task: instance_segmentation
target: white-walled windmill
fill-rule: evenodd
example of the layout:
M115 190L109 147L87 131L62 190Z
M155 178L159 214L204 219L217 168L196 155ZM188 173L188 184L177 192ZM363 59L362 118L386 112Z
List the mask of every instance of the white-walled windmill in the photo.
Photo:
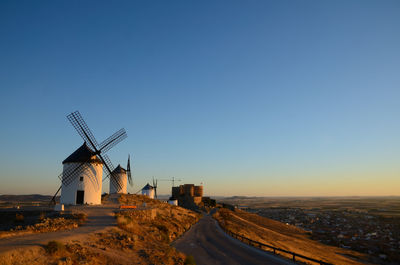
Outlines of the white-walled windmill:
M121 193L126 194L127 192L127 174L126 170L119 165L114 169L113 173L113 177L115 181L110 181L110 188L109 192L110 194ZM119 185L116 184L119 183Z
M80 167L81 170L77 170L74 178L68 178L70 179L63 178L62 183L62 191L60 201L61 204L101 204L102 179L103 167L102 161L87 147L86 143L85 143L63 161L63 176L68 177L67 171L69 172Z
M113 172L113 174L110 179L110 188L109 192L110 194L121 193L126 194L127 192L127 185L128 181L131 186L132 186L132 180L130 166L130 157L128 156L127 168L126 170L119 165L117 166Z
M121 129L99 144L97 142L89 128L78 111L76 111L66 116L85 142L85 143L67 158L63 162L63 172L58 176L62 182L60 187L52 198L52 202L55 203L55 198L61 189L61 195L60 204L101 204L102 172L103 166L108 174L106 178L110 176L110 181L114 181L113 173L114 168L108 156L104 154L118 143L127 137L125 130ZM118 182L114 185L119 186Z
M153 186L151 186L148 182L142 189L142 195L148 196L149 198L154 199L154 190Z

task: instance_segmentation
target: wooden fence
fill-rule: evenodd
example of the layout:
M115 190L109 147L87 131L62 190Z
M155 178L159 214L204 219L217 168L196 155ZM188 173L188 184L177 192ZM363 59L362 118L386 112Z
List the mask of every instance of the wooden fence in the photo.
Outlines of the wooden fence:
M262 250L269 250L275 254L284 253L291 255L293 261L296 261L296 258L300 258L304 260L311 261L321 265L333 265L332 263L328 263L323 261L311 258L297 253L289 251L279 248L250 239L239 234L234 233L228 230L221 226L224 231L229 235L251 246L256 247Z

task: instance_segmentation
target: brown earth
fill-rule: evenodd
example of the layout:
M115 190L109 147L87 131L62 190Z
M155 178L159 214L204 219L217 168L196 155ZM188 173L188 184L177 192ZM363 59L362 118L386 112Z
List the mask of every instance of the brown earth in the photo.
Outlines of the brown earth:
M305 256L337 265L355 265L366 264L367 256L357 252L325 245L317 241L310 239L310 234L305 231L294 226L289 225L254 214L239 210L232 211L227 209L220 209L214 216L222 227L230 231L241 235L251 239L257 241L279 248L300 254Z
M76 228L79 226L83 225L86 219L86 215L81 213L75 213L68 215L68 217L44 218L40 219L37 223L30 225L25 226L21 225L16 226L7 231L0 231L0 239L5 238L24 235L35 233L42 233L60 231L64 230L68 230ZM19 215L20 216L24 216L21 214L17 214L17 219Z
M170 246L170 242L190 228L201 217L197 213L156 200L153 200L141 195L123 195L119 196L110 196L104 204L100 206L87 207L88 223L79 228L66 232L43 233L36 235L31 235L27 245L26 237L17 237L9 239L18 249L9 249L7 242L0 242L0 264L184 264L185 255L180 253ZM138 209L130 210L118 210L119 204L135 205ZM107 214L114 214L113 222L109 220ZM46 244L52 240L57 240L52 244Z

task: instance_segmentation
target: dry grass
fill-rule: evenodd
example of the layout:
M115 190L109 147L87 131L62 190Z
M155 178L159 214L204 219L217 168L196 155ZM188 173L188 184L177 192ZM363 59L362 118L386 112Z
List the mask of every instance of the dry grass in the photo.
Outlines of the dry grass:
M68 230L76 228L84 224L86 220L87 216L82 213L76 213L69 215L65 219L64 217L48 218L41 214L38 220L38 223L30 225L24 225L24 218L23 214L16 214L16 223L20 225L18 225L8 231L0 231L0 238L4 238L23 235L35 233L56 232L54 231Z
M170 246L170 242L174 240L181 235L200 219L199 214L183 208L170 205L157 200L153 200L141 195L126 195L120 197L121 204L137 205L139 208L135 210L123 211L117 214L117 219L118 227L128 234L125 234L133 244L135 249L139 249L138 255L138 259L142 260L143 264L184 264L186 256L178 252ZM142 207L143 203L146 203L146 207Z
M62 243L58 241L49 241L45 247L46 252L50 254L53 254L61 252L65 250L65 245Z
M122 193L118 199L118 200L121 205L133 205L140 206L144 203L145 203L149 206L158 206L164 203L161 202L161 201L153 199L150 199L149 197L142 195L123 194Z
M213 216L219 221L220 225L233 232L257 241L313 258L338 265L355 265L366 264L361 261L366 260L366 256L360 253L335 247L325 245L317 241L312 240L307 232L296 227L289 225L253 214L238 210L234 212L227 209L221 209Z
M197 213L139 195L124 195L120 197L121 204L137 205L138 209L121 211L116 213L117 223L116 227L88 236L81 241L75 240L62 243L58 242L51 242L40 248L35 247L23 250L17 250L0 254L0 264L118 264L160 264L166 265L185 264L186 256L170 246L170 242L180 236L194 224L201 217ZM76 220L84 220L86 216L76 216ZM146 208L142 204L146 202Z

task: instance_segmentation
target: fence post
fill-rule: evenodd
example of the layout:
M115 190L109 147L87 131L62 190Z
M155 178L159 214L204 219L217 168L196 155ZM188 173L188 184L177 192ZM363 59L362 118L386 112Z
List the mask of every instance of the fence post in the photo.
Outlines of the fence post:
M264 247L267 247L267 250L269 253L271 248L273 250L273 254L279 255L278 253L279 251L293 255L292 256L292 259L295 263L296 259L296 255L298 255L303 259L309 260L313 262L319 263L321 265L332 265L334 264L323 262L325 261L319 260L319 261L315 259L304 256L293 252L278 248L275 247L270 245L261 243L262 242L252 240L240 234L235 233L223 227L226 233L239 240L244 243L248 242L248 245L255 247L259 246L258 247L262 250L264 250Z

